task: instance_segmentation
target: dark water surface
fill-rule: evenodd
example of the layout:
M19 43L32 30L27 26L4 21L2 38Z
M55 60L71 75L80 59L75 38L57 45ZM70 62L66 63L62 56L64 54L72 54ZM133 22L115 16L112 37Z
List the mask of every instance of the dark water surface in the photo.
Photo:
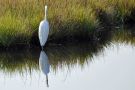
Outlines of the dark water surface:
M95 35L96 39L91 42L84 43L74 43L62 45L48 45L43 52L38 49L13 51L1 51L0 54L0 90L46 90L44 89L53 90L135 90L135 36L134 29L126 29L121 29L116 31L102 32L98 33L98 35Z

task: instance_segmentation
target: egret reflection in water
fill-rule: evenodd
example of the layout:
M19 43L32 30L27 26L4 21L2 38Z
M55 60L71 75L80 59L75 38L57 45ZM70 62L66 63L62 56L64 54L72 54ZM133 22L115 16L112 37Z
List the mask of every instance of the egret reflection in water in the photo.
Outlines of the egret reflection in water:
M44 51L41 51L40 54L39 60L39 64L40 70L44 73L46 77L46 81L47 87L49 87L48 80L48 74L50 70L50 66L49 62L48 57Z

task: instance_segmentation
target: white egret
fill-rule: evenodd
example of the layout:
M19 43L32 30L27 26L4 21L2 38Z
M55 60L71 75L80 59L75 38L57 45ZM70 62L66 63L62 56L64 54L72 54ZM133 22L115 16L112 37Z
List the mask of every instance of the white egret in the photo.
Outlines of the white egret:
M38 32L40 44L42 48L43 51L43 48L47 40L49 32L49 22L47 20L47 6L45 6L45 16L44 20L41 21L39 27L39 31Z
M40 70L44 73L46 77L46 81L47 87L49 87L48 80L48 74L50 70L50 66L48 58L45 52L43 51L41 51L39 59L39 64Z

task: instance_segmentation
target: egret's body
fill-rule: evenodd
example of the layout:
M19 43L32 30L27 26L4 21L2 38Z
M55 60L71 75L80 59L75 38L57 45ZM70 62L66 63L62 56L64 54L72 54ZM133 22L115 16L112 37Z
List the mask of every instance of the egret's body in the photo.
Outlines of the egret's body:
M42 50L48 38L49 30L49 22L47 20L47 6L45 6L45 19L40 22L39 28L39 32L38 32L40 44L42 48Z

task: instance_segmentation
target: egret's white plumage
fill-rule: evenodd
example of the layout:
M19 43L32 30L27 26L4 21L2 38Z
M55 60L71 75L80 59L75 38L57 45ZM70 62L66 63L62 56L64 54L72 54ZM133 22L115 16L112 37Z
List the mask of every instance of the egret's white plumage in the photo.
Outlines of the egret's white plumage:
M48 38L49 30L49 22L47 20L47 6L45 6L45 19L40 22L39 28L39 32L38 32L40 44L43 50L43 47L45 44Z

